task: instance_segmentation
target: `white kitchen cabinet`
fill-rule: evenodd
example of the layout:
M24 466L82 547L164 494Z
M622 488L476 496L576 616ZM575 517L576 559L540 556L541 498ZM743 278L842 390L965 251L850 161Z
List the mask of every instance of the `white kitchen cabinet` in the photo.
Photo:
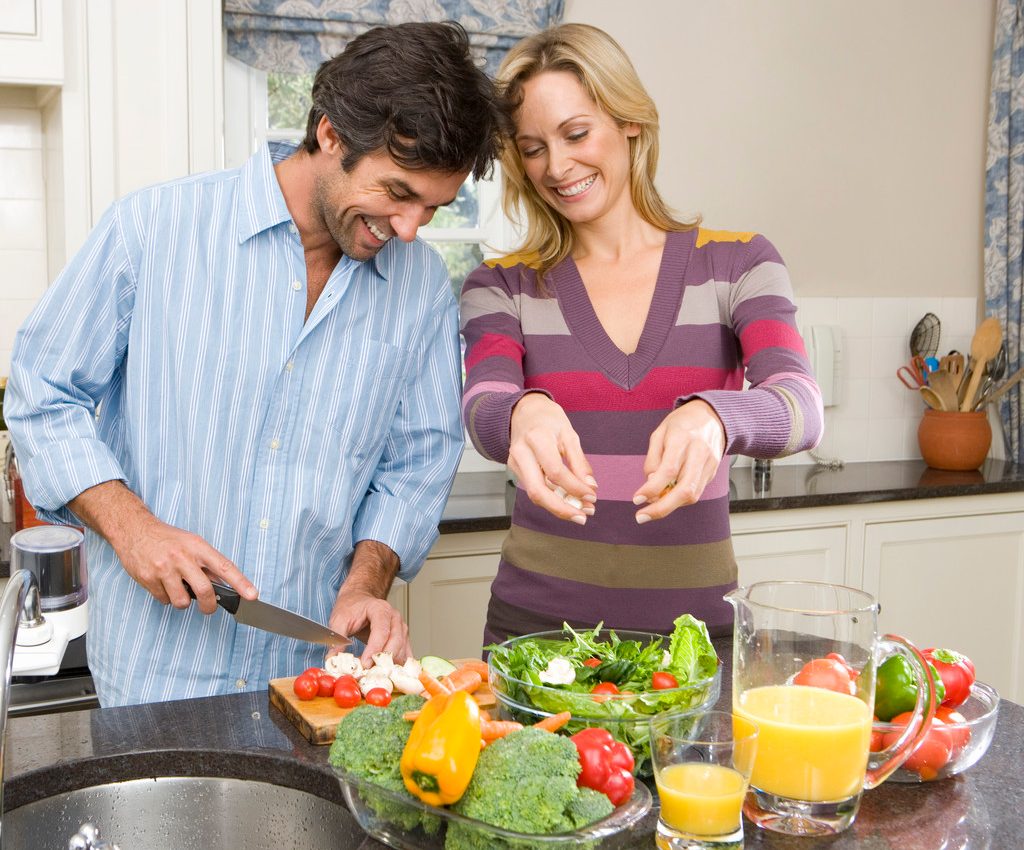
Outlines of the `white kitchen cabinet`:
M63 80L64 74L62 0L0 0L0 85L59 85Z
M419 574L409 586L408 603L408 622L413 650L417 655L432 654L450 658L479 657L491 584L497 571L500 550L506 531L443 534Z
M920 646L947 646L964 652L974 660L979 677L1016 702L1024 701L1024 511L999 514L951 517L910 521L867 523L865 530L864 561L864 589L876 596L880 604L879 630L904 635Z
M738 579L741 586L768 580L815 580L841 584L846 583L847 526L843 525L766 531L743 531L743 521L738 522L733 518L733 545L738 567Z

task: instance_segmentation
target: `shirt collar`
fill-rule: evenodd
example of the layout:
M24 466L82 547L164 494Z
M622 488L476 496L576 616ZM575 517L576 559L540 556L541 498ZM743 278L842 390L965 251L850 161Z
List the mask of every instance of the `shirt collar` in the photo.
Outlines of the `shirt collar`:
M291 223L292 219L278 181L274 166L295 153L300 145L292 142L275 141L263 144L246 162L240 169L240 190L237 197L238 211L237 237L240 244L263 231L284 223ZM385 278L381 256L392 249L390 242L372 259L371 267L380 277Z

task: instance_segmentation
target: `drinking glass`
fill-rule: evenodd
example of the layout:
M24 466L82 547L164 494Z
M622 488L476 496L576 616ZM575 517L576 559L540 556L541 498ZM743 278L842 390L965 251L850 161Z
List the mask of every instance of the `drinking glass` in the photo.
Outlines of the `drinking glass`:
M756 754L758 726L750 720L727 712L710 711L655 716L650 722L652 761L661 806L655 844L662 850L736 850L743 847L742 809Z

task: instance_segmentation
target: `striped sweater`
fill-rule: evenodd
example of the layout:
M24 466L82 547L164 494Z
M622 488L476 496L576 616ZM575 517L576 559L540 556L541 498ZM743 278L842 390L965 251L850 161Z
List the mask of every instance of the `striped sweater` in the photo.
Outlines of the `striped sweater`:
M776 458L817 445L823 422L821 400L796 325L788 272L771 243L759 234L698 230L668 234L651 306L636 351L628 356L616 347L600 324L574 262L569 257L545 275L547 295L538 292L535 272L517 255L483 264L468 277L461 296L462 330L467 343L463 418L474 444L487 458L507 461L511 410L526 391L544 391L565 410L599 482L596 513L582 526L559 519L533 504L519 488L488 609L485 643L569 623L668 632L676 616L686 611L706 621L713 634L729 630L733 612L721 597L737 583L729 526L728 463L725 459L699 500L658 521L638 526L632 496L644 480L643 465L651 433L671 410L689 399L702 398L715 409L726 429L726 453Z

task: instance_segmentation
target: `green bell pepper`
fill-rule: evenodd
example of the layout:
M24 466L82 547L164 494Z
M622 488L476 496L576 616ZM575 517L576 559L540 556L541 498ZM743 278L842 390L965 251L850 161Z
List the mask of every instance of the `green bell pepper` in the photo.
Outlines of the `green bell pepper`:
M916 705L918 689L915 673L910 661L902 655L893 655L886 659L878 669L876 677L875 702L875 714L879 720L887 722L901 713L913 711ZM945 688L934 666L929 663L936 693L936 704L940 703L945 695Z

